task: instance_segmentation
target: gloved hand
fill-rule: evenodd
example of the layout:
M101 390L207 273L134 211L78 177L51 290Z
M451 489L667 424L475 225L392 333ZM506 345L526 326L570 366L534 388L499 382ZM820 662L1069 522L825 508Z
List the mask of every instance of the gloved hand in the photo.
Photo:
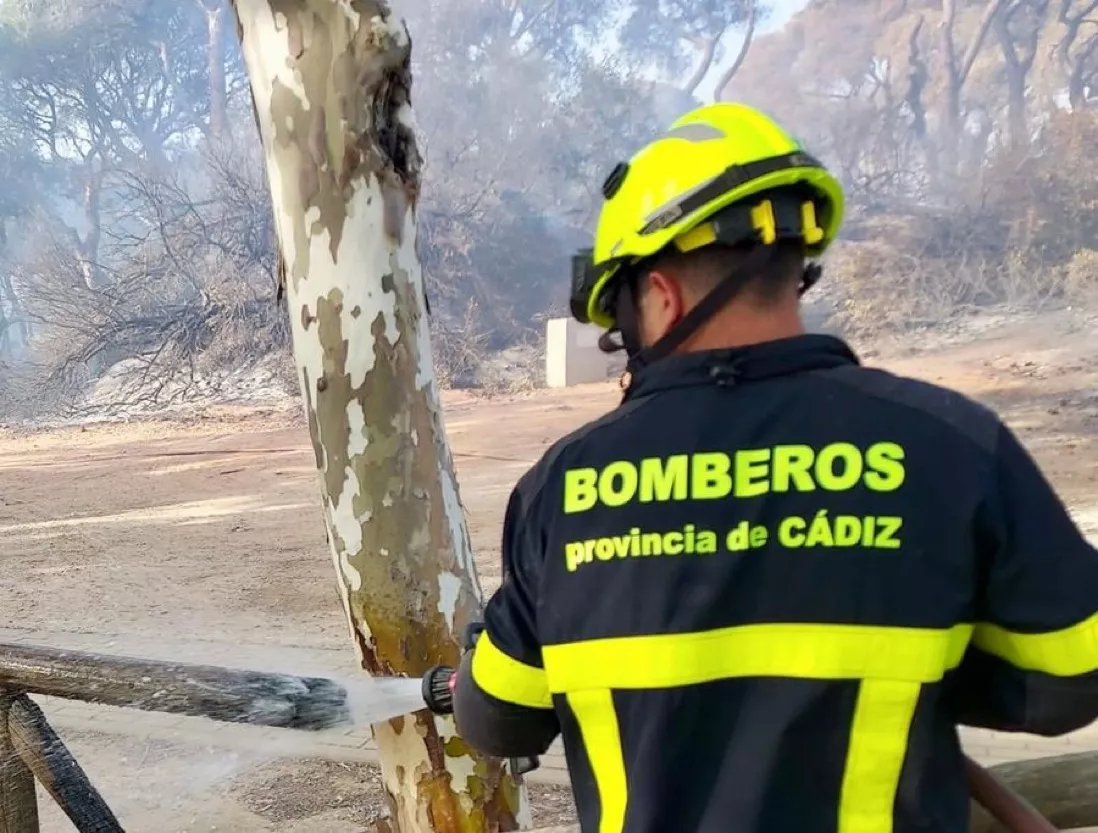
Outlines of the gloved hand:
M422 680L422 695L427 708L434 714L442 716L453 714L454 689L457 679L457 670L451 666L437 665L428 670ZM513 776L519 777L540 767L540 761L538 757L511 758L508 763ZM463 656L474 649L477 640L485 628L484 622L471 622L466 626L463 636Z

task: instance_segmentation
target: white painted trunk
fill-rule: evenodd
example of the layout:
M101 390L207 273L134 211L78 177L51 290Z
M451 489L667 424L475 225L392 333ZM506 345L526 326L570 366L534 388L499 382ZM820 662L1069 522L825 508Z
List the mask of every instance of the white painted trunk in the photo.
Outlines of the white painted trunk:
M267 166L282 257L295 354L321 482L332 557L355 648L364 669L373 674L420 674L435 662L457 663L460 629L480 611L480 592L444 427L426 323L424 287L416 249L416 204L420 165L409 98L409 39L403 22L378 0L234 0ZM396 829L406 833L433 831L475 833L528 827L525 792L506 775L500 763L476 756L453 733L453 725L422 714L374 727Z

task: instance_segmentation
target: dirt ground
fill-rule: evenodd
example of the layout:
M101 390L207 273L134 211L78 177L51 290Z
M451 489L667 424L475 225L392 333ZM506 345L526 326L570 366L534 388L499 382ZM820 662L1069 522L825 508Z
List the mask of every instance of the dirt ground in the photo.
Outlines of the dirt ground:
M64 740L89 772L128 833L274 833L360 833L374 829L372 822L385 816L385 800L378 767L373 764L308 758L265 760L260 756L236 756L217 748L197 749L188 742L153 742L134 736L68 731ZM540 827L575 821L571 792L564 786L529 784L534 824ZM75 829L46 799L40 802L44 833Z
M0 586L0 639L216 663L351 675L355 672L323 533L315 473L304 427L295 408L208 408L172 420L84 426L38 433L0 432L0 556L6 572ZM146 737L138 714L129 732L62 732L132 833L212 830L341 833L364 830L380 803L377 777L370 764L221 751L214 747ZM1024 439L1085 528L1098 529L1098 328L1095 318L1062 313L1029 319L985 322L981 332L918 338L916 349L899 343L859 345L866 362L959 388L997 408ZM519 475L560 435L615 405L617 386L605 384L486 400L459 393L445 398L447 422L483 583L488 591L498 582L498 529L508 490ZM554 823L572 818L570 795L560 787L534 786L533 796L539 822ZM45 810L46 833L73 830L55 811Z

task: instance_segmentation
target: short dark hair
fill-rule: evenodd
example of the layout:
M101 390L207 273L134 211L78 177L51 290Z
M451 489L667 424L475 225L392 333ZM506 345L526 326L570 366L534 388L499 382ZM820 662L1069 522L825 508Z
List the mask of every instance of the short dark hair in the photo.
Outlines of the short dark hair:
M738 268L754 248L755 243L733 247L720 244L715 244L683 254L673 247L656 257L645 272L665 271L680 281L698 301ZM767 264L743 286L737 297L749 296L754 303L764 307L773 306L788 296L789 288L799 286L803 279L806 259L803 245L795 241L779 241L775 246L775 251Z

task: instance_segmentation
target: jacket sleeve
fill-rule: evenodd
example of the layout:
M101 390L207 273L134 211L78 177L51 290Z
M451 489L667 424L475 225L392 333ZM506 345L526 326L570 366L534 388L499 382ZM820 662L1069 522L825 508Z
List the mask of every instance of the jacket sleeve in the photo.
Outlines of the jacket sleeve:
M559 725L552 705L536 630L537 577L544 555L538 532L532 524L521 482L511 494L504 520L502 548L503 576L501 586L488 602L485 614L485 626L470 656L466 656L459 670L454 693L454 710L458 731L469 743L483 753L500 757L520 757L540 755L546 751L559 732Z
M965 658L948 686L959 721L968 725L1052 736L1079 729L1098 719L1098 552L1083 536L1029 454L1006 426L1000 426L992 477L977 523L977 546L982 558L981 592L973 638Z

